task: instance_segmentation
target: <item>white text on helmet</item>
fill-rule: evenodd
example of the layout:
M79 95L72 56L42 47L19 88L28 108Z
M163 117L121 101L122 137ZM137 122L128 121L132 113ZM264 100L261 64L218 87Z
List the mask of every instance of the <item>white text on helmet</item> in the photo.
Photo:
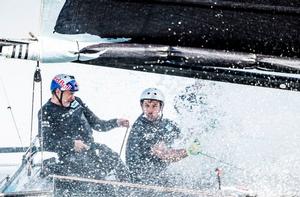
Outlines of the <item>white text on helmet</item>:
M60 78L55 76L54 79L54 81L58 83L61 87L62 90L71 90L72 86L69 84L65 84L64 80L60 79Z

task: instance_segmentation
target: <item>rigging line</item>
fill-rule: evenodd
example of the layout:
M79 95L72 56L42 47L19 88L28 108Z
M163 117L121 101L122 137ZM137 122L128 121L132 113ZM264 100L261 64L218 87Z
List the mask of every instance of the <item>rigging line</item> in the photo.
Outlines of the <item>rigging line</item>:
M42 96L43 92L42 89L43 91L42 86L42 79L40 71L38 76L37 76L35 80L39 80L40 84L40 103L41 115L40 120L37 120L41 122L42 120L43 113L42 108L43 103ZM41 155L41 161L44 161L43 160L43 155L44 149L43 142L44 144L43 139L43 131L41 128L41 132L39 137L40 139ZM42 172L43 170L43 162L42 162L41 169ZM40 79L37 79L38 78Z
M32 143L33 139L32 141L33 129L33 121L34 105L34 95L35 85L35 81L33 80L32 98L32 100L31 107L32 105L31 112L31 118L30 123L31 121L30 132L30 137L29 141L30 139L29 150L29 155L32 155L33 141ZM30 175L31 173L30 160L27 161L29 164L27 175Z
M30 132L30 151L29 149L30 156L32 154L33 140L32 141L33 131L33 120L34 108L35 88L35 83L41 82L40 69L39 65L39 61L37 61L37 64L36 69L34 74L33 83L32 95L31 112L31 118L30 123L31 121ZM30 171L28 171L28 174L30 174ZM29 168L28 168L29 170L31 169Z
M174 192L178 193L189 194L205 196L216 196L212 193L208 193L210 192L200 190L190 189L175 187L166 187L154 185L148 185L136 183L125 182L106 180L92 179L76 177L72 176L51 175L50 175L48 175L54 179L63 180L69 180L87 182L99 184L109 185L116 186L120 186L125 187L142 189L159 191L160 192Z
M23 148L23 145L19 130L15 119L14 114L12 110L12 108L9 102L9 100L6 89L4 85L4 83L2 79L2 77L0 77L1 82L3 89L6 99L7 103L7 108L10 112L14 125L15 128L21 145Z
M242 168L226 161L224 160L218 159L218 158L211 155L205 152L200 151L197 155L199 156L200 155L204 156L210 159L215 160L215 161L226 165L232 168L245 172L251 172L251 170ZM198 141L197 138L196 140Z
M0 186L4 181L8 181L9 177L10 178L8 174L6 177L5 177L1 180L0 181Z
M33 125L33 121L34 105L34 96L35 86L35 82L33 79L33 84L32 88L33 86L32 92L32 96L31 111L31 115L30 124L31 122L30 131L30 146L29 144L30 148L30 152L32 152L32 150L31 150L33 145L32 142Z
M201 155L209 158L224 164L228 166L233 167L233 168L238 169L242 171L247 171L245 169L238 167L232 164L225 161L221 160L217 158L207 154L207 153L200 152L199 154Z
M125 133L121 146L119 154L119 156L121 156L123 148L125 141L126 138L128 133L129 129L130 126L129 125L126 129Z
M52 196L50 197L54 196L54 193L50 191L42 190L40 191L24 191L14 192L10 192L0 193L0 197L28 197L28 196L32 197L36 196L34 197L45 196L43 197Z
M2 163L4 164L0 164L0 168L3 167L14 167L19 165L21 164L15 163L10 163L12 164L8 163Z

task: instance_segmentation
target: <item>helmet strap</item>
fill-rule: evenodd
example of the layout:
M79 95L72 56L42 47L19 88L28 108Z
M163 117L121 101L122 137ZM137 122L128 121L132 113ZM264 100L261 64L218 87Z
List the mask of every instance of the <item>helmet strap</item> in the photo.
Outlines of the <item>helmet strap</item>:
M163 113L164 103L162 102L160 102L161 106L160 115L160 121L163 117Z
M60 93L60 98L56 93L56 91L54 91L54 94L57 99L61 105L63 107L64 107L62 101L64 91L61 91L60 89L61 95Z

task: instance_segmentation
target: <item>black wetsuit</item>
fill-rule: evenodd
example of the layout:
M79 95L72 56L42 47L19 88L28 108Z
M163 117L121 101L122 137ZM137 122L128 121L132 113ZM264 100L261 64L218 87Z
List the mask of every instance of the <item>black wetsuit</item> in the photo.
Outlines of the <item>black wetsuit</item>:
M58 153L59 159L63 166L59 173L66 175L71 175L99 179L103 178L114 169L117 178L122 181L130 181L130 175L127 168L120 158L118 154L114 152L108 147L102 144L95 143L92 135L93 133L93 129L99 131L107 131L117 127L117 119L107 120L109 121L101 120L82 102L80 98L76 97L69 107L64 107L54 104L49 100L42 108L39 112L39 134L43 136L44 150ZM82 140L86 145L90 146L90 149L82 152L75 152L74 147L74 140Z
M126 163L134 178L138 182L143 182L148 184L154 183L155 185L157 179L161 172L165 170L168 165L168 163L155 156L151 154L151 147L159 142L164 142L168 146L172 144L174 140L179 137L180 131L174 122L168 119L160 119L153 122L140 115L133 125L130 133L128 138L126 152Z

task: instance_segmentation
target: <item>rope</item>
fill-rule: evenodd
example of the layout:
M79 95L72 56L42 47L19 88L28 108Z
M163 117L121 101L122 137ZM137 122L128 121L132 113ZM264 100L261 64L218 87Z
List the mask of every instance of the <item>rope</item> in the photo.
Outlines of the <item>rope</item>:
M1 180L0 181L0 186L4 181L8 181L10 177L9 176L8 174L6 177L5 177Z
M66 180L70 180L86 182L101 184L108 185L116 186L120 186L134 188L150 190L153 190L161 192L171 192L189 194L195 195L216 196L211 193L206 192L198 190L188 189L172 187L166 187L150 185L139 184L124 182L113 181L107 180L100 180L84 178L74 177L68 176L50 175L55 179Z
M30 123L31 121L30 132L30 147L32 147L32 141L33 125L33 121L34 105L34 98L35 86L35 82L33 79L33 83L32 86L33 84L32 88L33 86L32 92L32 96L31 111L31 117L30 121L31 119ZM38 68L38 65L37 66Z
M242 171L247 171L245 169L238 167L232 164L219 159L217 159L217 158L202 152L198 153L201 155L217 161L231 167L238 169Z
M125 141L126 138L129 130L129 127L127 127L125 133L121 146L119 154L121 156L124 145Z
M33 85L32 94L31 113L31 118L30 123L31 121L30 132L30 143L29 148L30 146L29 153L31 156L32 154L32 149L33 145L32 141L33 131L33 122L34 106L34 98L35 86L35 82L33 79ZM30 168L28 168L28 174L30 174L30 171L29 173Z
M28 196L32 197L34 196L38 197L43 196L43 197L50 196L48 197L52 196L51 197L53 196L53 192L45 191L24 191L22 192L14 192L4 193L0 193L0 197L23 197Z
M7 163L2 163L4 164L0 164L0 168L3 167L14 167L20 165L19 163L11 163L13 164Z
M21 145L23 148L23 145L19 130L14 116L11 105L10 105L6 89L4 85L4 83L1 77L0 80L1 78L1 82L3 89L7 102L7 108L10 112L14 125L15 128L17 132L18 137Z
M42 122L43 111L42 108L43 104L42 95L43 95L42 82L41 74L39 72L40 82L39 80L40 84L40 111L41 115L39 120L37 120L41 122L40 123ZM40 141L41 157L41 161L45 160L43 158L44 147L43 144L44 143L43 138L43 129L41 129L40 135L39 137ZM43 163L42 161L41 166L41 170L42 172L44 168Z
M32 101L31 106L32 104L31 113L31 118L30 137L30 147L29 154L32 155L32 150L33 144L32 140L33 132L33 122L34 106L35 90L35 85L36 81L37 83L42 81L41 78L40 70L39 65L39 61L37 61L37 64L36 69L34 75L33 85L32 94ZM31 174L30 169L31 165L29 163L28 174L29 175ZM41 94L41 100L42 98L42 87L40 84ZM31 162L30 160L27 162ZM43 170L43 165L42 168ZM43 155L42 153L41 155Z
M39 82L40 82L40 102L41 116L39 120L37 120L41 122L42 118L42 98L42 80L40 71L39 66L39 61L37 61L37 69L39 69L39 70L38 74L36 71L34 78L34 81ZM43 28L43 22L44 0L41 0L40 3L40 8L39 25L39 32L41 35ZM41 156L41 162L42 160L43 162L43 154L44 150L43 143L43 132L41 128L41 133L39 135L40 140ZM41 171L43 171L44 167L42 162L41 164ZM41 40L38 40L38 43L39 41L41 46L42 46L43 42L42 44ZM41 60L41 55L40 55L39 56L39 60ZM42 51L38 51L40 52L39 54L41 54ZM41 50L42 47L40 47Z

